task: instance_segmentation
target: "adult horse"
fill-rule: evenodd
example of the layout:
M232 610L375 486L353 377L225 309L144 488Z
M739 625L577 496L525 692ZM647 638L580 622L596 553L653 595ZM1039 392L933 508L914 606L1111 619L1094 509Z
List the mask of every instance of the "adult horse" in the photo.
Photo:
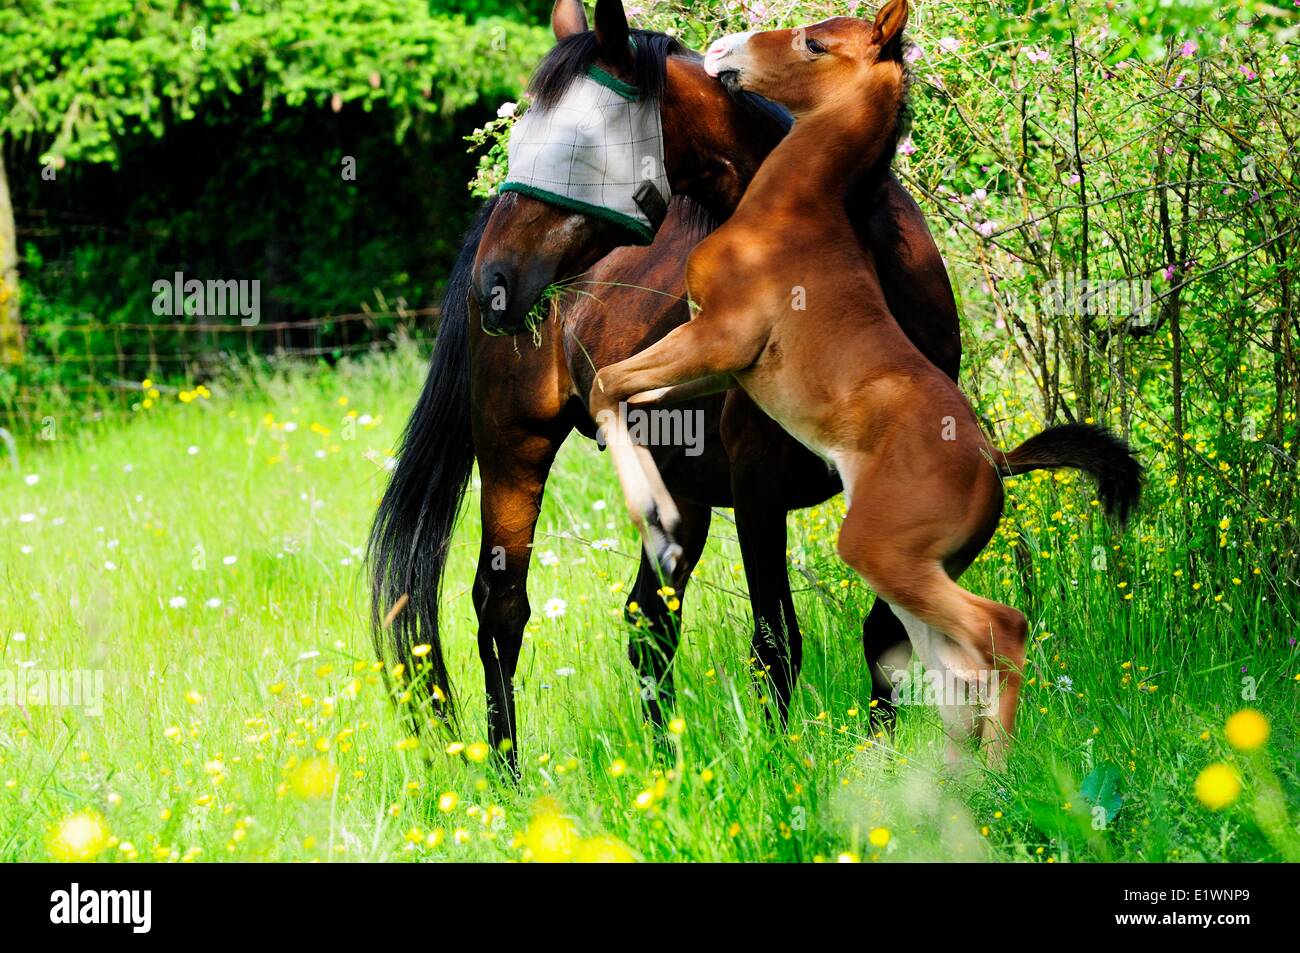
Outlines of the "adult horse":
M517 749L513 678L529 613L526 578L545 482L556 453L570 431L596 436L586 402L596 368L622 361L688 320L684 278L685 258L716 222L730 216L761 162L789 130L789 114L754 96L729 93L705 73L701 58L664 34L629 29L620 0L598 0L592 31L579 0L558 0L551 16L557 44L536 71L530 113L552 110L574 83L596 71L659 112L664 173L674 197L649 247L625 247L648 237L616 217L566 201L541 201L522 191L507 191L487 204L469 231L446 292L440 332L425 385L405 431L396 468L379 508L371 537L373 619L378 651L420 676L439 717L452 711L438 625L439 586L462 497L477 458L481 483L482 538L473 592L489 714L489 742L514 765ZM802 643L787 576L785 512L824 501L840 490L839 478L736 390L687 402L680 408L704 412L704 454L688 458L680 447L649 448L681 513L676 537L682 549L671 574L675 609L662 598L658 567L644 555L627 602L637 602L648 624L633 630L629 653L641 680L648 716L660 723L672 695L672 669L684 590L707 537L712 506L732 506L753 610L753 650L783 718L799 669ZM943 262L915 203L887 170L851 191L846 206L860 243L880 262L884 294L902 329L934 365L955 380L960 356L957 312ZM876 601L863 626L863 640L880 709L889 709L889 683L875 662L886 649L906 642L906 632L884 602ZM589 270L582 281L551 302L550 318L533 329L536 341L502 336L521 332L545 287ZM412 654L418 644L431 646L425 656Z

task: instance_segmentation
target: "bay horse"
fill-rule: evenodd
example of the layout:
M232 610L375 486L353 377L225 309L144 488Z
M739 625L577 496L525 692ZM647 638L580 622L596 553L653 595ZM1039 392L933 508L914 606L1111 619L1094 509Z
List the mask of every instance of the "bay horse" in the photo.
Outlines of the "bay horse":
M836 551L895 610L923 664L950 677L940 709L951 739L983 736L998 761L1012 736L1025 655L1027 621L1019 611L962 589L955 581L988 544L1002 515L1004 477L1040 468L1074 467L1098 479L1100 501L1123 521L1140 496L1141 470L1128 446L1104 428L1069 424L1043 431L1008 453L994 447L957 385L928 361L896 323L882 287L882 264L863 252L843 205L847 185L880 161L896 127L906 88L901 35L908 16L907 0L886 0L874 21L838 16L806 27L730 35L710 46L704 68L727 84L783 103L796 117L793 129L766 159L730 219L693 249L687 264L688 291L697 309L691 320L629 359L599 370L588 403L605 436L634 521L642 531L648 552L662 561L674 533L672 505L649 459L631 445L620 407L699 393L701 380L743 388L758 406L841 474L848 504ZM800 289L803 308L792 306L792 289Z
M571 431L597 437L586 399L597 368L630 357L688 320L684 264L691 248L734 209L760 164L791 127L789 113L752 94L726 90L704 72L702 58L664 34L629 29L619 0L598 0L593 31L578 0L558 0L551 16L557 43L533 76L531 110L544 110L594 67L635 89L661 113L665 172L675 195L652 243L606 220L509 190L487 202L468 232L445 293L441 324L427 379L403 435L397 463L376 515L370 541L373 628L379 655L402 664L431 697L434 717L451 716L451 695L438 628L440 585L458 512L476 458L481 482L482 536L473 593L489 711L489 742L515 766L517 747L513 678L530 609L525 584L546 478L559 447ZM840 491L839 478L756 407L742 390L685 403L705 414L704 454L687 458L680 447L653 447L654 458L679 506L681 555L668 578L676 601L664 599L657 563L643 553L628 603L638 603L645 627L633 629L629 650L649 718L661 725L673 696L672 668L685 589L708 534L712 506L732 506L753 613L753 657L766 677L779 715L784 718L801 660L801 637L787 573L785 512L822 502ZM883 291L904 331L942 372L956 378L960 356L957 310L942 259L915 202L887 170L848 190L847 207L860 244L888 266ZM889 711L891 685L876 661L886 649L906 642L906 631L879 599L863 623L863 643L879 713ZM586 272L551 302L550 317L534 329L538 343L520 334L543 288ZM432 647L423 659L411 652L420 643Z

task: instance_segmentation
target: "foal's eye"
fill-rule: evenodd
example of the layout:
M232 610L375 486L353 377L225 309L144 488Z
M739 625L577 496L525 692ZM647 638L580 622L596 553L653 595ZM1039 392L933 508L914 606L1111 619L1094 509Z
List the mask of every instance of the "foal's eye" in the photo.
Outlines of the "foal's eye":
M806 49L811 53L815 55L821 55L827 52L827 51L823 44L814 39L808 39L806 42Z

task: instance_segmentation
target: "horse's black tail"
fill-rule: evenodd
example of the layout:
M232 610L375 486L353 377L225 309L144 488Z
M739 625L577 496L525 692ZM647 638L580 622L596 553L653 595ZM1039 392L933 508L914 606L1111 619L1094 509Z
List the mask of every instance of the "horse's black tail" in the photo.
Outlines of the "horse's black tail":
M998 467L1004 477L1040 469L1075 468L1090 474L1098 483L1098 497L1106 511L1124 523L1140 498L1143 470L1129 445L1106 428L1088 424L1068 424L1045 430L1004 455Z
M467 233L445 293L435 347L424 386L402 436L397 462L375 517L367 549L371 572L371 623L376 652L388 665L403 664L406 676L422 695L412 701L420 706L429 705L437 716L454 719L452 696L439 635L439 591L453 532L474 462L470 417L468 331L472 271L479 243L494 201L486 204ZM430 647L417 655L414 649L423 645Z

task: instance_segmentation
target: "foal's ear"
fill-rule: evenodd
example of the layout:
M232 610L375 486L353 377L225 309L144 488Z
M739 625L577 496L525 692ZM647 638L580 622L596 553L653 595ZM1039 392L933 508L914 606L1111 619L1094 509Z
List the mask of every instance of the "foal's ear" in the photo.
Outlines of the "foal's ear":
M612 65L620 65L629 63L632 57L629 27L621 0L597 0L595 8L595 30L600 50L605 60Z
M896 50L898 45L894 43L900 37L908 18L908 0L886 0L878 12L873 25L873 42L880 47L886 47L895 44Z
M573 34L585 32L589 29L586 14L581 0L556 0L551 15L551 26L556 39L560 41Z

